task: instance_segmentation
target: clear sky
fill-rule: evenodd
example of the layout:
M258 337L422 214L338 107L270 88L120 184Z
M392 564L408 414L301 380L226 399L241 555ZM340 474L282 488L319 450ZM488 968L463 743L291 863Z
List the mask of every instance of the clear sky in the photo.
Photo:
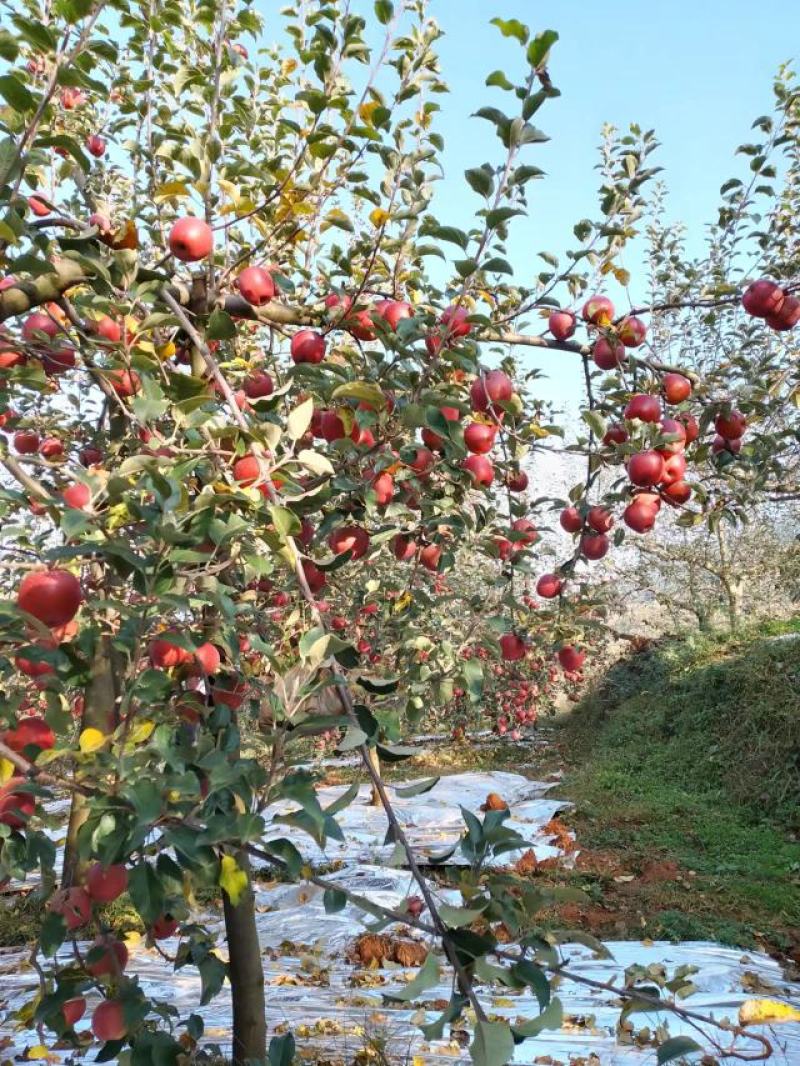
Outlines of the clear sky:
M551 54L551 75L562 96L546 105L534 119L552 141L527 148L527 160L545 169L547 178L531 186L531 217L515 222L510 259L521 281L529 280L543 265L535 253L546 249L558 254L569 244L573 222L595 213L598 176L595 169L601 127L606 121L625 128L632 120L655 131L662 145L656 157L669 188L668 215L687 224L691 248L700 250L705 225L714 218L720 184L747 169L744 157L734 157L735 147L751 138L751 121L772 109L772 78L780 63L800 57L800 3L796 0L774 0L764 8L750 0L561 0L549 3L517 0L431 0L430 11L447 34L439 44L444 78L451 94L437 98L443 110L436 125L447 141L443 162L447 176L437 189L438 213L443 221L465 227L479 201L462 179L465 168L498 159L502 150L489 123L469 117L481 105L511 106L511 95L484 85L490 71L504 68L513 81L522 69L519 46L488 24L492 16L521 19L535 32L551 27L561 35ZM570 393L576 368L564 369L568 355L525 356L553 374L548 396L560 400ZM267 39L279 37L273 0L256 0L256 6L268 16ZM372 10L371 1L354 0L353 8L368 15Z

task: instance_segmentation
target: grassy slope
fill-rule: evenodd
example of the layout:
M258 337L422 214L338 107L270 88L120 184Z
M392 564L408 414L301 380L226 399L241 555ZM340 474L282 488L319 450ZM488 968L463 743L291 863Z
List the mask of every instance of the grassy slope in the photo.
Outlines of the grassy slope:
M689 938L712 937L737 946L762 945L800 955L800 623L729 639L671 642L619 664L567 720L560 735L570 767L562 791L578 805L569 818L585 851L573 879L593 895L598 906L579 917L604 935L638 935Z

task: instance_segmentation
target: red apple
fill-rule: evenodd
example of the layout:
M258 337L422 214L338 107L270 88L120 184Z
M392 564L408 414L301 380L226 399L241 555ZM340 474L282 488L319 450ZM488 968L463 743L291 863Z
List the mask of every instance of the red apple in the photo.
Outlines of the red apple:
M785 297L783 289L773 281L766 279L759 279L748 286L742 297L742 304L746 312L752 316L764 318L780 311Z
M91 1024L92 1032L97 1039L104 1042L123 1040L129 1031L125 1020L123 1004L119 1001L107 999L100 1003L93 1012Z
M401 320L413 318L414 313L411 304L404 301L390 300L381 300L376 303L374 307L374 311L382 320L386 322L393 331L397 330L398 325Z
M85 889L81 887L74 887L69 889L60 890L50 900L49 907L51 911L61 915L68 931L73 931L82 927L89 922L92 912L92 901Z
M57 322L47 314L39 312L34 312L27 317L24 322L22 328L22 335L25 340L36 341L41 333L52 339L56 337L61 330Z
M646 336L647 330L645 323L635 316L626 316L618 326L619 338L625 346L634 348L640 346L644 341Z
M307 583L311 592L316 593L326 586L327 581L325 573L318 568L311 560L305 559L302 562L302 568L304 572Z
M679 452L671 455L666 459L662 476L660 479L660 484L667 485L677 481L682 481L686 472L687 464L685 456Z
M516 633L511 632L502 635L499 642L502 658L506 661L517 661L523 659L527 652L527 646L524 640Z
M686 427L682 421L670 418L665 418L661 420L660 431L662 435L675 438L659 445L659 450L665 455L676 454L684 452L687 441L687 434Z
M98 957L86 962L86 971L93 977L119 978L127 966L129 955L126 945L115 937L111 935L100 935L95 940L89 953L93 955L99 953Z
M13 444L16 451L20 454L34 454L38 451L41 441L38 433L32 430L22 430L15 433L13 439Z
M375 477L371 484L372 491L375 493L376 501L379 506L385 506L389 504L394 496L394 482L392 476L387 472L383 472Z
M492 484L494 477L494 469L491 461L482 455L472 454L465 459L462 464L463 468L468 471L475 485L487 487Z
M59 569L30 572L24 577L20 585L17 597L17 604L20 609L32 615L49 627L61 626L72 620L79 608L82 601L82 594L79 581L72 573Z
M740 453L742 446L742 442L741 438L737 438L729 439L718 434L714 438L711 446L713 455L719 454L724 451L735 455Z
M264 481L266 473L259 458L252 454L241 457L234 462L232 468L232 474L234 479L244 487L249 487Z
M27 198L27 203L34 214L38 217L44 217L50 214L52 209L45 200L37 196L34 195Z
M149 657L152 666L157 669L171 669L183 665L191 663L193 658L190 652L169 640L168 631L163 636L151 640L149 647Z
M63 443L60 439L53 437L47 437L41 443L39 449L39 453L45 460L53 460L62 458L64 454L64 447Z
M346 437L344 423L335 410L327 410L320 413L320 431L321 435L327 442L331 443L337 440L342 439Z
M34 813L36 805L36 800L34 796L27 792L19 790L26 784L26 779L21 777L13 777L0 787L0 824L4 824L15 830L23 829Z
M169 234L168 242L170 251L175 257L184 262L196 262L208 257L212 254L214 245L214 236L211 227L204 221L195 217L188 216L180 219L174 224Z
M411 537L402 534L398 534L392 541L392 546L394 555L397 561L403 562L408 561L415 556L417 549L417 545Z
M498 427L479 422L470 422L464 430L464 442L469 452L477 454L487 454L493 447Z
M578 672L582 667L586 658L586 653L581 651L571 645L567 645L558 650L558 656L559 662L564 672L569 674Z
M420 476L426 476L434 465L436 460L432 452L426 448L418 448L412 461L407 465Z
M370 543L370 537L366 530L356 525L344 525L332 531L328 538L328 544L335 555L348 553L353 561L363 557L369 549Z
M271 395L274 389L274 385L270 375L262 371L256 371L245 379L243 383L243 388L246 396L251 399L258 399Z
M445 309L440 318L442 325L446 327L448 338L458 338L467 336L471 331L471 324L467 321L469 313L465 307L459 306L452 306Z
M629 420L637 419L643 422L656 423L660 421L662 414L660 398L656 395L644 394L634 394L629 401L624 412L624 417Z
M309 329L303 329L294 334L291 341L290 350L291 357L295 364L305 363L314 364L320 364L324 358L326 350L326 342L323 335Z
M613 424L608 427L603 437L603 444L607 446L614 444L622 444L628 441L629 438L627 432L623 426L619 424Z
M206 675L213 675L219 670L221 663L221 656L217 647L212 642L204 642L195 649L194 656L194 660L201 672Z
M472 384L470 390L470 396L473 409L480 412L486 412L491 408L496 415L501 410L497 405L507 403L513 395L513 385L510 378L503 371L493 370L479 376Z
M86 147L90 154L97 158L101 157L105 154L106 148L106 142L102 137L96 134L94 134L87 138Z
M604 534L609 532L612 528L614 524L614 520L609 511L604 508L599 506L595 506L590 509L587 515L587 521L589 526L598 533Z
M682 403L690 397L692 392L692 386L690 380L683 375L678 373L669 372L665 374L662 383L663 391L666 402L671 405L676 405Z
M677 480L663 486L662 491L662 496L667 502L673 506L677 506L685 504L690 498L692 494L692 487L683 480Z
M610 299L601 295L597 295L589 298L584 305L582 313L584 320L593 325L601 327L608 327L612 322L614 315L614 306Z
M538 534L535 525L530 519L524 518L517 518L511 524L511 531L517 535L515 542L515 550L520 550L535 543L538 538Z
M566 340L574 334L576 327L576 316L572 311L556 310L549 315L548 322L548 328L555 339L561 341Z
M664 474L665 461L662 455L657 451L651 449L632 455L628 462L628 475L633 484L642 487L649 487L658 483Z
M178 929L179 923L175 918L167 914L159 917L152 925L150 931L154 939L159 940L168 939L174 936Z
M653 528L659 510L643 496L637 496L626 508L623 514L623 521L631 529L639 533L645 533Z
M584 534L581 538L581 551L587 559L594 561L601 559L606 555L610 547L610 543L606 534Z
M731 409L729 413L720 413L715 420L715 428L718 435L728 440L738 439L742 437L746 428L746 418L740 411Z
M778 311L768 314L765 318L766 324L771 328L780 331L786 331L792 329L800 320L800 299L791 295L787 295Z
M99 862L95 862L88 870L85 879L87 891L93 900L100 903L111 903L126 891L128 883L128 873L126 867L122 864L114 864L106 866Z
M419 555L420 561L423 566L430 571L437 571L440 562L442 551L439 545L435 544L427 544L421 548Z
M528 488L529 480L527 473L520 470L513 472L509 472L506 478L506 485L511 492L523 492Z
M598 368L609 371L616 369L626 361L627 357L624 345L617 340L612 341L602 335L595 343L592 350L592 357Z
M700 431L698 420L692 415L686 414L680 414L677 419L683 426L686 432L686 445L690 444L699 438Z
M366 342L373 341L377 338L370 310L368 309L362 309L350 314L344 324L351 334L359 340Z
M67 1027L72 1028L83 1016L85 1012L87 1003L85 997L76 997L64 1002L61 1009L64 1022Z
M564 583L556 574L549 573L541 576L538 580L536 590L539 596L546 599L556 598L561 593Z
M575 533L580 532L583 526L583 520L580 513L576 507L572 506L561 511L559 518L560 524L564 530L570 533Z
M55 746L55 735L47 723L41 717L31 716L20 719L14 728L5 731L2 735L2 740L5 745L18 754L23 754L28 746L33 746L41 750L49 750Z

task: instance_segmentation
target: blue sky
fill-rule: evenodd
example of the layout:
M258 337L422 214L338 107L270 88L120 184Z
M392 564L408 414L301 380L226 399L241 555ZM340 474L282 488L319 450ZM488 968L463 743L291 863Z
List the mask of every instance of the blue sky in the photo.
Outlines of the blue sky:
M570 243L573 222L595 213L599 132L606 121L625 128L632 120L655 130L662 145L656 158L669 189L668 216L687 224L691 249L701 249L705 224L714 218L721 183L746 169L746 160L733 154L737 145L749 140L752 120L772 108L772 78L780 63L795 58L800 50L800 5L794 0L775 0L765 8L743 0L607 0L604 4L582 0L543 4L523 0L431 0L430 11L447 34L439 45L443 75L452 92L437 98L443 109L436 125L447 141L443 161L446 175L437 192L441 220L464 227L480 202L462 178L465 168L498 159L502 149L489 123L468 117L481 105L511 106L511 95L484 85L490 71L504 68L512 81L522 69L519 46L488 24L493 16L521 19L535 32L550 27L561 35L551 55L551 75L563 95L540 110L534 121L552 138L548 144L529 147L527 161L543 167L548 176L531 187L531 218L516 221L509 259L523 282L543 267L535 253L544 249L559 253ZM526 357L552 374L547 396L561 401L577 382L573 367L553 366L554 356ZM267 14L267 40L279 38L272 0L262 0L258 7ZM354 0L353 8L368 14L373 4ZM635 263L625 263L634 273L633 291L636 296Z

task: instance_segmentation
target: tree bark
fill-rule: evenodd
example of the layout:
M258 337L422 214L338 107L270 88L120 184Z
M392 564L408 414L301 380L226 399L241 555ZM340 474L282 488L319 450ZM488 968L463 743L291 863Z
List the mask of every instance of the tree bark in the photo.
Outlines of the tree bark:
M248 876L248 885L235 907L223 891L224 916L229 955L229 976L232 993L233 1025L233 1066L252 1066L266 1062L267 1053L266 1046L265 989L263 968L255 918L255 901L247 852L241 851L236 854L236 863Z
M118 680L115 675L114 658L110 635L103 635L98 638L92 656L89 680L84 690L84 705L80 729L95 728L107 735L116 726L116 707ZM62 888L70 887L79 880L81 871L77 848L78 833L87 816L87 802L85 796L75 792L72 797L62 868Z

